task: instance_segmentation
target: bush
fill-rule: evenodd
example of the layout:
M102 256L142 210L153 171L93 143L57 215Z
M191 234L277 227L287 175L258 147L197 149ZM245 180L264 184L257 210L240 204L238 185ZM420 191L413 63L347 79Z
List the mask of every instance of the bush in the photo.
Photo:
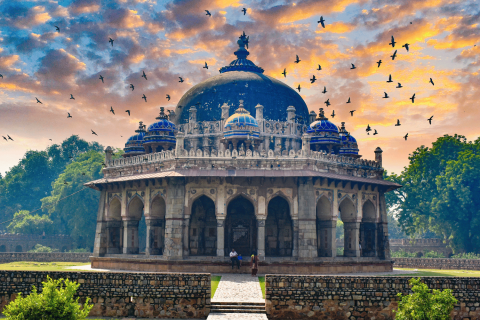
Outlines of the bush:
M405 296L400 293L396 295L402 299L398 304L398 311L393 310L396 314L395 320L449 320L451 311L454 309L454 305L458 302L453 295L451 289L446 289L442 291L434 289L432 293L427 285L421 282L419 277L418 279L412 278L409 282L412 287L413 293Z
M445 258L445 257L444 253L440 252L430 251L425 251L423 255L423 258Z
M391 252L391 257L394 258L412 258L416 257L416 253L407 252L403 250L398 250L400 251Z
M480 259L480 254L470 253L459 253L454 255L453 255L449 258L456 259Z
M336 256L343 256L344 254L344 247L337 247L336 250Z
M91 252L91 251L85 248L78 248L70 250L67 252L72 253L84 253Z
M83 307L78 303L79 298L74 299L74 295L80 285L67 279L54 280L47 276L47 282L42 282L43 288L42 293L38 294L35 286L33 286L32 293L24 298L20 292L17 298L6 306L3 312L7 319L12 320L36 320L40 319L57 320L72 320L85 319L94 305L89 305L90 299L88 296Z
M56 252L59 250L57 249L53 249L49 247L41 245L42 244L36 244L34 248L34 249L28 251L28 252L33 253L45 253Z

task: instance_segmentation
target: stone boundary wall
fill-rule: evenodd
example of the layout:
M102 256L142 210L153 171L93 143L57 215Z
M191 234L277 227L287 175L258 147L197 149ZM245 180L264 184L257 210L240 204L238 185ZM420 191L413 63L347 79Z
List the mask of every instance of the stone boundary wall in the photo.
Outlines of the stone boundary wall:
M47 253L16 253L11 252L7 253L0 253L0 263L6 263L20 261L46 262L83 262L87 263L90 262L89 256L92 256L92 253L63 253L59 252Z
M361 319L368 319L385 320L394 318L393 310L398 307L398 300L397 293L411 293L409 282L410 277L371 277L367 276L353 277L327 276L308 276L266 275L266 311L269 319ZM459 302L455 307L452 313L452 319L480 319L480 278L426 277L422 277L422 281L426 283L430 289L452 289L454 295Z
M0 253L7 252L26 252L33 249L37 243L42 245L50 247L54 249L58 249L60 252L64 252L73 249L73 239L68 235L38 235L16 234L0 234Z
M394 262L394 267L399 268L406 268L429 269L442 269L465 270L480 270L480 259L457 259L435 258L391 258Z
M444 253L445 257L449 257L453 252L451 248L441 239L389 239L390 248L391 252L396 252L402 250L411 253L422 253L422 255L424 251L432 251Z
M25 295L31 292L32 284L41 289L41 282L46 280L47 275L55 279L62 278L68 278L81 284L77 292L81 302L85 301L86 297L90 297L94 306L89 315L93 317L137 317L146 318L150 317L161 318L206 318L210 310L211 281L210 274L158 274L136 273L104 273L82 272L39 272L17 271L0 271L0 311L21 292Z

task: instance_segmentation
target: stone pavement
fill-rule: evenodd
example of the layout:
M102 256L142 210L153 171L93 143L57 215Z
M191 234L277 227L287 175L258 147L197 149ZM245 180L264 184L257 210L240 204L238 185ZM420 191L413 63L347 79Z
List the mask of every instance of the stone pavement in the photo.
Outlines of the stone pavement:
M262 314L242 313L210 313L207 319L208 320L261 320L268 320L266 314Z

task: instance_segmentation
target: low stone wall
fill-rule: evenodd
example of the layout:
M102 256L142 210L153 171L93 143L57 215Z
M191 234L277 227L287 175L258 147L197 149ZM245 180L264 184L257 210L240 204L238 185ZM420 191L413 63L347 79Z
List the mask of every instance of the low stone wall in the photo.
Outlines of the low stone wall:
M423 254L424 251L433 251L443 253L445 257L449 257L453 252L451 248L447 246L447 243L444 243L443 239L390 239L389 242L391 252L404 251L412 253L419 253Z
M394 267L399 268L406 268L429 269L441 269L464 270L480 270L480 259L454 259L432 258L391 258L394 262Z
M15 234L0 234L0 252L26 252L30 250L34 249L35 245L39 244L53 248L63 252L73 249L73 239L68 235L37 235Z
M292 276L266 275L266 308L269 319L360 319L394 319L393 310L398 307L398 300L397 293L411 293L409 282L410 277L369 277L309 276ZM480 319L480 278L426 277L421 279L432 289L452 289L455 296L459 302L452 313L452 319Z
M32 284L41 289L41 282L46 280L47 275L55 279L62 278L68 278L81 284L77 292L81 302L84 302L86 297L90 297L94 306L89 315L93 317L137 317L146 318L150 317L161 318L206 318L210 310L210 297L211 293L210 274L157 274L135 273L103 273L81 272L56 272L0 271L0 312L9 302L14 300L19 292L25 295L31 292Z
M8 253L0 253L0 263L5 263L19 261L47 262L83 262L87 263L91 261L89 258L93 253L63 253L59 252L49 253L18 253L10 252Z

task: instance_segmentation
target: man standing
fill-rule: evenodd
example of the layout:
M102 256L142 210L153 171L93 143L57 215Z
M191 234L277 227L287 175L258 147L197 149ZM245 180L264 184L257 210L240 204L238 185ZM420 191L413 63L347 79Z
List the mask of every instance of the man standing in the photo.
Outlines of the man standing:
M234 264L236 264L238 269L240 268L240 264L238 258L238 254L233 247L231 253L230 251L230 256L232 264L232 271L234 268Z

